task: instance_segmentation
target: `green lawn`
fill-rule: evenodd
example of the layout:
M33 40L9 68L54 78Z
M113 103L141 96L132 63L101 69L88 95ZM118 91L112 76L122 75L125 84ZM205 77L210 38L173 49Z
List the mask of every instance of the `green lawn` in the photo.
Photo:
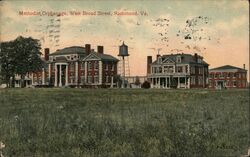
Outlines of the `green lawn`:
M3 154L7 157L48 157L119 157L153 157L168 156L179 157L183 156L192 157L198 157L205 156L209 157L218 156L238 156L241 154L246 154L249 142L249 90L223 90L219 91L205 90L155 90L151 89L147 90L139 89L134 90L128 89L121 90L117 89L0 89L0 139L6 146L3 150Z

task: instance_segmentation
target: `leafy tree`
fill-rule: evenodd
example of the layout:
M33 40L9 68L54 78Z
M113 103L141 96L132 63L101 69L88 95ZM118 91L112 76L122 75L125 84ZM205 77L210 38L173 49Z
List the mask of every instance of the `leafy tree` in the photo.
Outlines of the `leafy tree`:
M42 61L40 56L41 54L40 49L41 51L41 46L39 40L31 38L32 37L26 38L20 36L14 40L14 52L16 56L15 59L16 60L17 60L15 67L17 75L18 73L21 77L21 87L24 87L24 79L25 75L31 72L35 72L41 70L43 66L43 61Z
M2 83L6 83L7 85L7 87L9 87L11 86L10 79L12 76L14 79L15 73L15 65L16 63L14 51L14 43L13 41L9 41L7 42L3 42L1 43L0 58L0 73L2 81Z
M40 49L41 51L41 46L39 42L39 40L31 38L32 37L26 38L19 36L14 41L2 42L1 45L0 58L1 72L0 74L7 85L9 88L10 86L10 81L11 76L14 83L15 79L15 74L19 74L21 77L21 87L24 87L24 79L25 75L31 72L35 72L41 70L43 66L43 61L42 61L40 56L41 54Z

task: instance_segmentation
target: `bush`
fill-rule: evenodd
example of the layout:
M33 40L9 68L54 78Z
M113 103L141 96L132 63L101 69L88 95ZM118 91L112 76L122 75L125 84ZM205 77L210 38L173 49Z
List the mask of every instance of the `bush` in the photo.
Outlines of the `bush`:
M150 87L150 82L146 81L142 84L142 88L149 89Z

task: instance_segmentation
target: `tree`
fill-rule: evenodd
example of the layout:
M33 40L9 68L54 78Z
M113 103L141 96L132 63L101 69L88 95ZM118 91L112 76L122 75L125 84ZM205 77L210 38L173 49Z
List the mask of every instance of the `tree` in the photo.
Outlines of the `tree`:
M9 41L7 42L1 42L0 59L0 73L2 81L2 83L6 83L7 87L11 87L11 81L10 83L11 77L14 78L15 76L15 65L16 63L14 51L14 43L13 41ZM14 80L13 78L12 80Z
M10 86L10 81L12 76L12 81L15 81L15 74L19 74L21 77L21 87L24 87L24 79L25 75L31 72L35 72L41 70L43 66L43 62L41 59L41 54L40 49L41 51L41 46L39 40L31 38L32 37L26 38L19 36L13 41L3 42L1 43L0 60L1 72L0 74L7 85L9 88Z
M41 59L41 54L40 49L41 51L41 46L39 40L31 38L32 37L26 38L20 36L14 40L14 52L16 56L15 59L19 62L16 62L15 69L17 75L18 73L21 77L21 87L24 87L24 79L25 75L31 72L41 71L39 70L41 70L43 66L43 62Z

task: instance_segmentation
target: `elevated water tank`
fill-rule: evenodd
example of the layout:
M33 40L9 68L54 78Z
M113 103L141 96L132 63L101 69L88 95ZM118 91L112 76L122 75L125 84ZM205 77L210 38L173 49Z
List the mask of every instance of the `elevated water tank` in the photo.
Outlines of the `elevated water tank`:
M128 56L129 56L128 51L128 46L124 44L124 41L123 43L120 47L119 45L119 52L118 56L123 56L121 57Z

